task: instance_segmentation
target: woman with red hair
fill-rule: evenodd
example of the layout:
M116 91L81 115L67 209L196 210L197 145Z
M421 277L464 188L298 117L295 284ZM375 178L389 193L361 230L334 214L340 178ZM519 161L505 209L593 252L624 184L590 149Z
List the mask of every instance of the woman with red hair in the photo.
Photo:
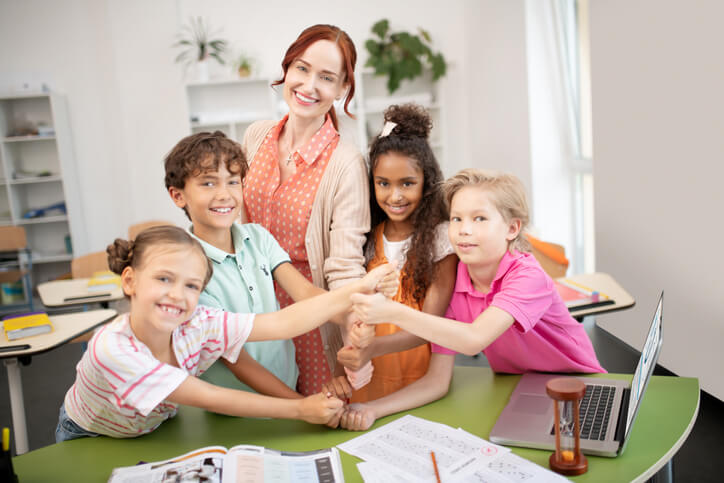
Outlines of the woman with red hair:
M246 221L261 224L272 234L289 255L295 268L317 287L333 289L363 277L365 273L363 248L370 225L368 180L366 167L360 151L352 144L340 139L337 116L333 104L344 98L344 112L351 117L348 106L355 92L354 68L356 61L356 50L349 36L335 25L315 25L304 30L289 47L282 61L283 77L272 85L282 85L284 99L289 107L289 113L280 121L260 121L251 125L245 133L243 145L250 167L244 181L244 204L246 208ZM319 328L294 339L299 376L297 390L304 395L318 392L337 371L336 354L343 344L339 327L329 322ZM282 308L293 302L290 296L277 284L276 294Z

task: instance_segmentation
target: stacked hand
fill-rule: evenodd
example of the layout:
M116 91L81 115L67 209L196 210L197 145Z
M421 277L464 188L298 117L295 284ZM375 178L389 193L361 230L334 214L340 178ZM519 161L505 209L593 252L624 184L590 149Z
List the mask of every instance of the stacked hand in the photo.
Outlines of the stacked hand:
M299 400L300 419L315 424L330 424L330 422L335 421L334 427L336 427L344 410L344 402L335 396L330 392L321 392L319 393Z
M346 406L339 420L339 426L347 430L362 431L369 429L376 420L376 416L373 409L366 405L359 403L354 403Z

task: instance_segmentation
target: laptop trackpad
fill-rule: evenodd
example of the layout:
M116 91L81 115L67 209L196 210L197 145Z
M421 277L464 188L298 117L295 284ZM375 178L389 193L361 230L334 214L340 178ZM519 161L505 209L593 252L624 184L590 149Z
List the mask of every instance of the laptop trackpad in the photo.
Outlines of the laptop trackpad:
M512 406L513 411L517 413L530 414L545 414L552 406L552 400L545 396L532 395L528 394L524 394L517 398Z

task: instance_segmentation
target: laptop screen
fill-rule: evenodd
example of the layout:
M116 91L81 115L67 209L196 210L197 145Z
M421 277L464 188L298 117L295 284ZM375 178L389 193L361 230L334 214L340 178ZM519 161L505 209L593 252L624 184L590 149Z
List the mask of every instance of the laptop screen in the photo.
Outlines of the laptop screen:
M663 292L659 299L658 305L643 348L639 362L632 378L626 425L626 436L631 428L632 421L637 411L641 396L645 389L657 360L662 340L662 320Z

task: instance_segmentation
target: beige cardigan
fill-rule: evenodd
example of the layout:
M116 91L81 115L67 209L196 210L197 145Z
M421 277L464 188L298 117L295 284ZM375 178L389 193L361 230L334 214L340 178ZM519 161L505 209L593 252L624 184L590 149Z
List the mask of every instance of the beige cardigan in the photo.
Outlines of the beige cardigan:
M362 156L355 146L340 139L325 170L315 196L305 237L305 245L314 285L327 289L334 289L363 277L365 273L363 249L367 233L370 228L369 194L367 168ZM248 161L252 163L255 155L266 136L279 121L258 121L249 126L245 133L242 146ZM336 366L336 354L343 344L339 326L327 321L320 329L328 364L334 376Z

